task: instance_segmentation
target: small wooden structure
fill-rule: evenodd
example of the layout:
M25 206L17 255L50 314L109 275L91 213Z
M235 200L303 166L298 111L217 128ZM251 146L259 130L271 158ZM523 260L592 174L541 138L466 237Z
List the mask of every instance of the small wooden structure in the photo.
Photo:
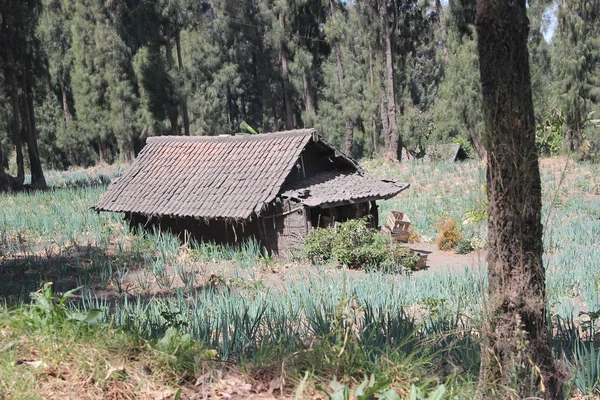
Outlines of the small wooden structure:
M410 231L411 221L406 213L398 211L391 211L387 221L382 227L382 232L390 236L390 240L394 242L408 243L410 235ZM427 254L422 254L413 250L412 251L418 255L420 259L418 264L413 268L416 270L421 270L426 266L427 258L428 258Z
M442 161L449 162L454 162L467 160L469 157L466 151L462 148L461 144L455 143L450 144L440 144L428 146L426 149L425 157L424 155L423 160L425 162L438 162Z
M382 226L382 231L387 234L389 234L392 240L399 242L407 243L410 235L409 229L411 224L410 220L406 214L402 212L396 211L391 211L386 224Z
M323 227L357 218L368 217L372 227L378 227L378 207L375 201L393 197L408 188L408 184L378 179L365 173L357 162L344 154L325 140L313 129L242 136L151 137L138 157L122 177L114 181L93 208L98 211L122 212L132 224L180 233L187 232L196 239L221 243L234 243L253 238L272 252L279 253L301 248L308 231L315 227Z

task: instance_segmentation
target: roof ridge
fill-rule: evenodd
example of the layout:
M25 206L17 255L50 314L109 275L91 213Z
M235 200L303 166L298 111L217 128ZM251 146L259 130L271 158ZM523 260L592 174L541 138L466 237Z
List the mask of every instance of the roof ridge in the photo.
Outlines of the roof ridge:
M223 135L209 136L205 135L199 136L151 136L147 138L147 143L164 142L191 142L214 141L231 141L256 140L277 138L285 136L287 137L298 136L307 136L319 133L313 127L308 129L299 129L266 133L243 135Z

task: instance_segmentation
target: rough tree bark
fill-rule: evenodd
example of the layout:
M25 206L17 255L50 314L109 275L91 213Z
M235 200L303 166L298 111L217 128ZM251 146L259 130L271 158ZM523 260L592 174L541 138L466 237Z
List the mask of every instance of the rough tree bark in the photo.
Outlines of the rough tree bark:
M388 109L387 104L387 99L385 91L385 84L382 82L380 86L380 113L382 125L382 130L384 142L384 154L389 147L389 137L388 133L389 129L389 122L388 118L389 116L387 112Z
M287 53L283 41L279 45L279 58L281 65L281 72L282 91L283 91L285 115L284 114L285 128L288 130L293 129L293 113L291 101L289 75L289 62ZM282 29L285 30L285 24L283 12L279 13L279 23Z
M441 38L441 43L443 55L443 61L445 67L449 64L449 53L447 45L447 28L445 18L443 14L442 0L435 0L435 9L438 20L440 30Z
M489 206L488 236L489 246L488 256L489 300L481 350L480 395L484 399L538 397L546 399L562 399L561 380L548 343L545 282L545 273L542 262L541 184L535 138L535 128L527 45L529 27L526 12L526 0L478 0L476 22L483 99L484 129L484 143L487 149L487 178Z

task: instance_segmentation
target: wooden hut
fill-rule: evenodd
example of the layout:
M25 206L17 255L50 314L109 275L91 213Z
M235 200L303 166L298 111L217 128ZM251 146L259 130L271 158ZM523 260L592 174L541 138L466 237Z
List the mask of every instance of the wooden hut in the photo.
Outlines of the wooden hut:
M178 233L186 231L199 240L234 243L253 237L272 252L277 253L300 248L309 230L354 218L369 217L372 225L377 227L378 219L376 200L391 198L407 188L409 184L377 179L365 173L358 164L326 141L313 129L280 132L243 136L151 137L140 154L123 176L112 182L107 191L93 208L98 211L121 212L132 224L165 229Z

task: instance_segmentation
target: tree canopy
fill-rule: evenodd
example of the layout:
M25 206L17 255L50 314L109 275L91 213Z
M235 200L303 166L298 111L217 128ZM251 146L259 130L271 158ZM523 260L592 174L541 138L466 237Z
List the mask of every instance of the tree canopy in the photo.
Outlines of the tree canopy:
M474 154L483 155L481 97L478 82L479 61L476 47L474 0L377 0L346 2L335 0L153 0L0 0L0 116L0 178L16 187L27 182L44 187L43 170L131 160L152 135L213 135L249 131L267 132L300 127L316 127L331 141L355 157L383 157L395 161L420 155L427 144L457 141ZM564 121L565 147L574 150L594 134L600 77L600 8L598 0L538 0L529 2L529 49L536 123L542 125L548 121Z

